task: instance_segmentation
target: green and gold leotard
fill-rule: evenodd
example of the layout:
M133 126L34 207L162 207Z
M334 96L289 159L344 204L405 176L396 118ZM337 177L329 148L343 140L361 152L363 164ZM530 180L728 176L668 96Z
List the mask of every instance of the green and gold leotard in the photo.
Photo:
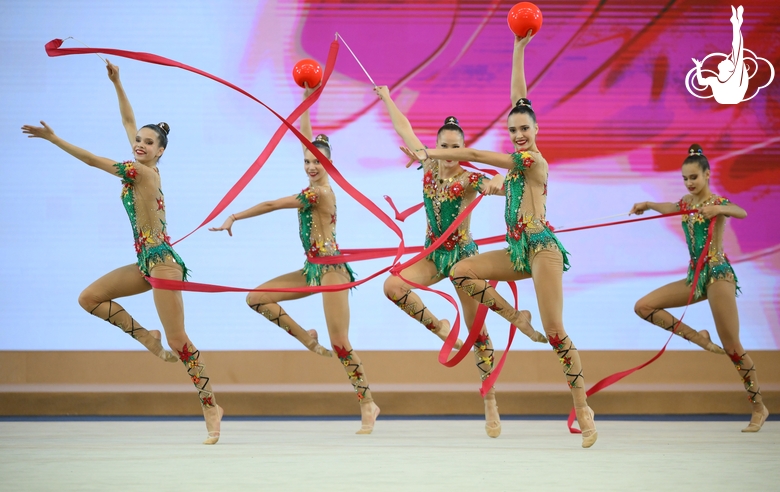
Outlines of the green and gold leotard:
M425 247L429 247L435 241L448 229L455 219L468 205L464 199L469 186L479 191L485 178L483 174L464 171L448 179L440 178L438 160L426 168L423 180L424 203L427 220ZM470 218L466 218L444 243L426 257L435 264L439 276L448 277L450 270L458 261L477 254L478 249L472 238L469 228Z
M137 182L138 172L135 162L127 161L114 164L118 175L122 180L123 186L121 198L133 230L135 248L137 255L137 264L143 276L149 276L151 271L155 264L172 260L182 267L182 280L187 280L188 270L182 260L170 244L165 217L165 206L163 193L160 187L159 178L153 183L142 183L143 191L139 191ZM152 192L155 199L142 199L144 194Z
M300 239L308 258L331 256L341 255L336 240L336 205L335 196L329 186L319 186L305 188L296 197L303 206L298 209ZM306 259L301 273L306 276L307 286L320 286L324 274L332 270L343 271L348 277L350 282L354 282L355 278L354 273L348 263L330 264L323 264L311 263Z
M508 251L515 271L531 273L531 264L534 255L543 249L560 251L563 257L563 271L570 269L568 254L546 221L547 173L543 182L528 181L524 171L534 164L533 158L526 152L520 153L516 152L511 155L515 165L506 175L504 185L506 194L505 217L507 229L506 240L508 244Z
M701 213L692 212L682 216L682 225L689 251L690 259L686 281L688 285L692 284L696 267L706 242L709 227L712 220L716 220L707 256L698 280L693 300L705 299L707 287L715 281L724 280L734 283L738 292L740 291L735 273L723 250L722 242L725 217L720 215L713 219L706 219ZM676 204L680 211L697 210L707 206L718 205L725 205L731 203L728 199L712 194L708 199L698 204L691 204L682 199Z

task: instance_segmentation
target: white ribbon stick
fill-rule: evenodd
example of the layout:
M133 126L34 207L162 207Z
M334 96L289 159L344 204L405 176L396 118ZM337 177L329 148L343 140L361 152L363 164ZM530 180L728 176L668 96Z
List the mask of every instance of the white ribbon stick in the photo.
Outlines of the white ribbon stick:
M69 39L72 39L83 45L88 48L92 48L76 38L72 36L68 37L63 39L63 42ZM99 57L104 63L108 64L108 62L102 57L99 54L95 53L95 55Z
M375 83L362 64L355 54L351 49L347 43L340 34L336 32L336 36L342 41L354 58L367 77L374 87L377 87L376 83Z

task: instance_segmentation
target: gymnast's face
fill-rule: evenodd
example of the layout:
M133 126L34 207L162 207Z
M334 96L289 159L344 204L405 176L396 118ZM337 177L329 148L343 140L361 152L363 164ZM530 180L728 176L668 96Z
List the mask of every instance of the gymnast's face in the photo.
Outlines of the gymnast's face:
M161 157L165 149L159 145L159 137L154 131L149 128L141 128L137 133L133 146L133 150L136 161L142 163L152 163Z
M464 143L462 135L458 132L454 130L444 130L437 136L437 148L444 149L455 149L464 147ZM440 162L446 167L450 167L457 166L460 162L454 161L441 160Z
M310 180L313 183L318 181L324 177L327 177L327 172L318 159L311 151L307 150L304 153L304 169Z
M516 113L508 117L508 129L510 137L514 145L514 149L519 152L536 149L535 144L536 135L538 132L538 126L534 121L529 114L523 113Z
M734 65L730 60L727 59L722 61L718 65L718 71L719 69L718 80L724 83L733 73L735 68Z
M689 163L682 166L682 175L684 183L689 192L694 195L698 195L707 189L710 175L710 170L703 171L699 165L695 163Z

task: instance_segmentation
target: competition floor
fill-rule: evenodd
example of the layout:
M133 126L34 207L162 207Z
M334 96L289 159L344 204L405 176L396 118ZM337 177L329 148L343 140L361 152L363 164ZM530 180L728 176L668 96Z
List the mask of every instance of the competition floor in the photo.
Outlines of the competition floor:
M496 440L484 435L482 420L458 418L447 419L381 418L371 436L353 435L359 424L358 418L257 419L224 419L220 443L212 447L199 444L206 434L202 420L145 418L0 419L0 490L48 491L53 490L326 490L341 491L405 490L555 490L562 491L595 490L776 490L780 481L780 421L769 421L757 435L740 433L749 416L698 417L597 418L599 441L589 450L581 449L579 436L569 435L562 420L503 417L503 434Z

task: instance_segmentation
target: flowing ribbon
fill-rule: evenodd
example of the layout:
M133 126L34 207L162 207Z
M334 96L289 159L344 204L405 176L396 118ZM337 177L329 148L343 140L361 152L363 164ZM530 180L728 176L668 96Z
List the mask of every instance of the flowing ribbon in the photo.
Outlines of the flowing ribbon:
M591 388L586 391L586 396L591 396L616 383L626 377L640 370L654 362L664 354L667 347L684 317L693 300L695 293L699 277L705 262L708 255L709 247L716 221L713 219L710 223L705 244L700 255L696 265L694 275L688 300L682 315L674 326L670 335L666 342L656 355L647 361L633 368L610 375L595 383ZM574 420L576 419L576 413L573 407L567 419L567 425L570 433L578 434L582 431L573 427ZM692 212L690 209L682 213L688 213Z
M331 44L321 86L307 98L285 119L262 101L245 90L225 80L197 68L155 54L106 48L60 48L64 41L60 39L54 39L45 45L47 56L54 57L81 54L95 54L100 53L122 57L139 61L182 69L206 77L241 93L266 108L283 122L273 135L261 154L208 215L204 221L193 230L171 244L176 244L189 236L218 216L243 190L260 170L272 153L290 126L289 121L295 121L318 100L334 69L338 51L338 44L335 40Z
M385 195L384 198L389 204L393 210L395 215L395 220L403 222L411 215L423 208L425 202L421 202L409 208L402 212L399 212L390 196Z

